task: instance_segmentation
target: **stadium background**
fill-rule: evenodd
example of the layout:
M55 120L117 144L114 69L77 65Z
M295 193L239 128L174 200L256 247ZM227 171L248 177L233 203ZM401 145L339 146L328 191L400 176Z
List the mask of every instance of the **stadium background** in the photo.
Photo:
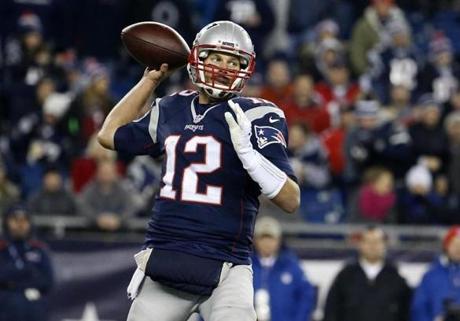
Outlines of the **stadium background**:
M123 291L133 267L131 257L140 243L151 200L161 179L158 161L142 157L136 159L102 150L94 140L94 134L110 109L140 77L143 70L123 49L119 36L121 29L134 22L152 20L166 23L179 31L190 45L200 27L215 19L230 19L243 25L253 37L257 54L256 71L244 94L272 100L285 111L290 127L290 147L293 163L302 185L302 207L295 216L285 216L262 199L261 214L274 216L282 221L286 242L302 257L307 274L323 294L342 260L353 255L350 237L361 223L384 223L390 239L390 254L402 266L412 285L416 285L426 265L440 249L438 242L445 227L460 222L460 88L458 83L460 48L460 1L322 0L157 1L135 0L2 0L0 6L0 213L17 200L27 203L33 213L38 235L48 241L53 254L57 282L51 300L55 320L80 318L86 305L89 314L95 306L101 319L116 319L129 306ZM174 74L158 91L159 96L192 86L183 70ZM114 185L118 192L105 201L96 197L98 184ZM101 223L97 216L103 209L115 214ZM387 16L383 25L376 24L376 13Z

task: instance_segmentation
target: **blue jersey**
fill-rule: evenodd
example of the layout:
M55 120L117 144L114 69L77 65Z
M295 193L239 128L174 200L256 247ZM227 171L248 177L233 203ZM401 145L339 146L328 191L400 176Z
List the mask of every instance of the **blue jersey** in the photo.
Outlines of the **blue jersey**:
M142 118L119 128L116 132L114 140L116 150L133 154L147 154L155 157L164 154L161 189L158 193L146 234L145 246L180 251L199 256L241 264L248 264L252 243L253 227L259 204L260 187L250 177L242 165L232 145L228 126L223 114L231 109L225 101L212 105L199 105L198 100L198 93L194 91L183 91L176 94L156 99L151 110ZM268 101L254 98L236 97L232 99L240 105L252 124L252 138L253 147L289 176L294 177L286 152L287 128L283 111Z

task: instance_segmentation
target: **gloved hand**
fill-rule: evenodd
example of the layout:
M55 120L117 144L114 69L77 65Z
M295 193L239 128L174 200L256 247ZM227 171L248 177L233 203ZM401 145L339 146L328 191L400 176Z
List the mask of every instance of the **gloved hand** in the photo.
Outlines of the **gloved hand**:
M251 178L259 185L263 194L270 198L274 198L280 191L287 179L287 175L256 150L253 147L250 139L251 137L252 124L238 104L229 99L228 103L230 107L234 112L236 116L236 121L230 112L226 112L224 115L228 125L233 146L243 166L246 170Z
M251 139L251 123L239 105L231 100L229 100L228 103L230 107L234 112L236 116L236 121L230 112L226 112L224 115L228 125L232 142L235 150L243 165L246 170L252 170L255 165L256 167L256 162L254 154L255 151L252 146Z

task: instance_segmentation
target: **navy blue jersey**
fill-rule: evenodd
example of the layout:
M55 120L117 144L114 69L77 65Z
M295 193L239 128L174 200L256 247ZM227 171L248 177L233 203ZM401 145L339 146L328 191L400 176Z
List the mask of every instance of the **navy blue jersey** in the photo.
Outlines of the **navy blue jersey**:
M198 100L198 93L193 91L184 91L155 100L151 110L142 118L118 129L115 134L115 146L116 150L133 154L145 154L155 156L166 154L162 166L162 183L153 210L153 214L148 226L145 245L165 249L182 251L199 256L232 262L238 264L248 264L252 241L253 227L259 204L260 187L250 177L242 165L233 147L224 113L231 110L226 101L211 105L199 105ZM289 176L294 177L286 152L287 128L283 112L271 102L255 98L235 97L234 101L239 104L253 125L252 138L253 147Z

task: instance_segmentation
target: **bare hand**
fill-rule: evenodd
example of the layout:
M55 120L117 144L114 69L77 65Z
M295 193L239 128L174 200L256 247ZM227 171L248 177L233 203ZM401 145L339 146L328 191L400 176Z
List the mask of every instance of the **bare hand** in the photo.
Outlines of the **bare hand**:
M110 231L114 231L118 230L121 226L121 221L119 217L115 214L109 213L102 213L97 217L96 221L97 225L101 230Z
M146 68L144 72L143 78L147 79L153 82L154 85L157 86L166 78L171 74L171 71L168 72L168 64L164 63L160 66L160 70Z

